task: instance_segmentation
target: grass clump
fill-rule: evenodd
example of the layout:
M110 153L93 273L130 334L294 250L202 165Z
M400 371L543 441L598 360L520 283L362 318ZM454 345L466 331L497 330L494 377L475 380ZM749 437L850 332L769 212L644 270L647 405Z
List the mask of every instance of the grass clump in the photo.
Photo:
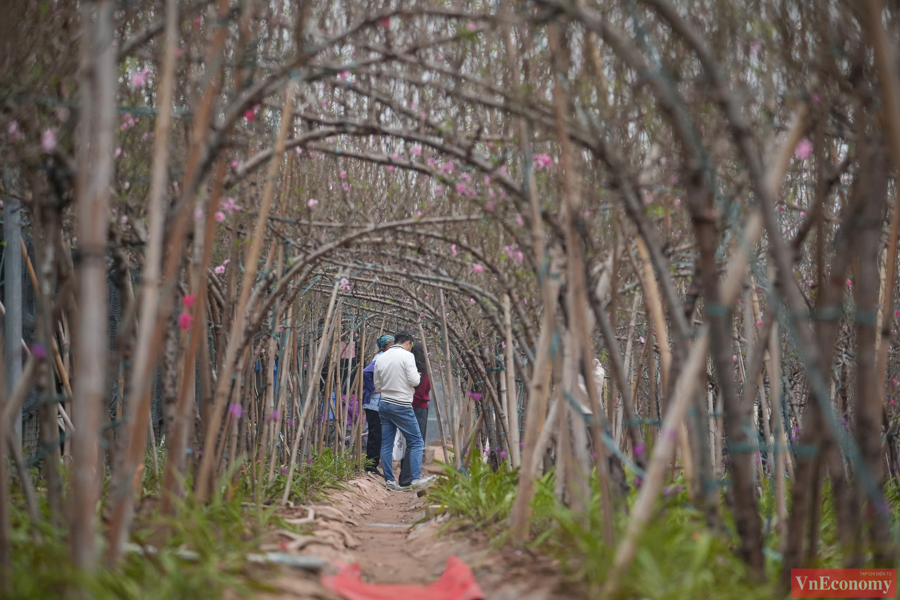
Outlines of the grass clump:
M91 576L80 572L69 563L68 531L53 526L46 506L43 502L41 520L35 523L25 511L22 496L15 492L12 504L12 578L9 598L19 599L64 597L76 590L92 598L165 600L181 598L219 598L226 589L250 598L255 590L267 589L260 576L260 567L249 567L245 555L257 551L263 535L274 527L290 529L276 513L277 503L254 502L251 482L246 472L235 477L233 473L224 473L210 502L198 503L190 494L178 500L173 516L163 514L155 507L137 516L131 539L132 550L126 553L119 568L112 569L102 564ZM295 475L291 498L305 503L356 474L355 460L325 450ZM265 493L266 499L280 499L287 475L281 475ZM152 506L157 498L155 482L145 480L142 501Z
M653 520L644 532L637 557L624 577L618 597L627 598L703 600L707 599L768 599L777 597L772 584L753 582L744 564L732 551L737 538L708 529L702 513L691 506L685 486L676 483L667 489L661 504L664 515ZM552 470L537 481L531 516L532 547L557 559L576 597L599 598L601 589L606 580L615 549L604 542L599 486L596 474L592 477L590 502L587 511L576 512L559 502L554 495L554 474ZM428 496L453 518L452 523L499 530L508 518L517 492L518 470L502 469L494 472L475 455L468 473L443 465L446 477ZM620 540L629 519L623 506L632 506L638 491L633 488L616 513L616 539ZM769 557L770 568L777 572L778 562Z

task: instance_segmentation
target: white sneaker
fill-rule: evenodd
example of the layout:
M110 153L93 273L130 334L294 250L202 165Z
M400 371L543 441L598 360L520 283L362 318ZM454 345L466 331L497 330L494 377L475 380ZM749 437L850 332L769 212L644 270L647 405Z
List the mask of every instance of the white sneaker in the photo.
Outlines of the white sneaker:
M410 487L414 489L424 487L429 485L435 482L437 478L433 475L425 477L422 477L415 479L411 482Z
M385 487L390 491L394 491L397 492L402 491L402 488L398 485L396 481L389 481L385 483Z

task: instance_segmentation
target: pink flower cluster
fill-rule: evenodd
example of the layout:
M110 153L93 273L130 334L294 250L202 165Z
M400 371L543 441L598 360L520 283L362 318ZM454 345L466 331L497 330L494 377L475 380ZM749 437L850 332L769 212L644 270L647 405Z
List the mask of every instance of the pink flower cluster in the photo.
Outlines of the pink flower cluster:
M548 169L552 167L554 163L553 159L548 155L550 154L535 154L532 158L533 168L538 171Z
M517 249L513 246L508 245L504 247L504 251L510 259L517 263L521 263L524 258L523 252Z
M146 68L131 75L130 81L132 88L137 89L141 88L148 83L150 71Z
M122 116L122 121L120 125L120 130L124 131L135 126L140 120L139 118L134 118L132 114L127 112Z
M19 129L19 125L17 121L13 120L10 124L8 128L8 134L11 142L16 142L22 139L22 135Z
M222 209L227 213L230 213L234 211L238 211L242 210L241 206L237 205L235 199L231 197L225 199L225 201L222 205Z
M229 265L230 259L225 259L222 264L219 265L214 268L215 273L220 275L225 273L226 267L228 263Z

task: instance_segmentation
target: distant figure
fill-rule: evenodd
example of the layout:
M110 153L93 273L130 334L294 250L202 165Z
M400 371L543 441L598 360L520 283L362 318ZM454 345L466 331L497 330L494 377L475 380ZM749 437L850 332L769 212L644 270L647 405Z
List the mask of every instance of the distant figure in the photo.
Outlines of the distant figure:
M431 384L426 365L424 346L421 342L415 342L412 349L412 353L416 364L416 368L420 375L420 382L414 391L412 406L423 440L426 435L429 407ZM411 485L412 479L411 472L410 447L408 446L401 464L401 470L398 482L402 488Z
M415 488L424 486L434 481L434 476L422 478L421 469L424 450L424 441L412 405L415 388L421 381L412 352L413 336L405 331L394 334L395 342L375 363L374 380L375 389L381 392L379 412L382 428L381 462L387 489L400 492L401 488L395 480L392 468L392 458L395 434L398 428L406 439L410 454L411 486Z
M594 358L594 378L596 389L601 401L601 407L602 405L602 391L606 375L605 370L598 358ZM588 394L584 378L580 373L579 376L579 388L587 398ZM583 411L587 414L592 414L590 407L581 405Z
M374 379L375 364L378 357L382 355L385 349L394 343L394 336L386 334L379 337L376 341L378 351L370 363L363 370L363 407L365 411L368 430L368 435L366 447L366 471L379 474L378 467L380 459L382 439L381 432L381 423L379 413L379 406L381 395L375 388Z

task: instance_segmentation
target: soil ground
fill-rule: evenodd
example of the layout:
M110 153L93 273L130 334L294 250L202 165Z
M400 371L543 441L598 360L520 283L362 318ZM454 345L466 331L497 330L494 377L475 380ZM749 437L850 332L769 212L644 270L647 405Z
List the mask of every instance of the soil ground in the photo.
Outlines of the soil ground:
M343 489L330 492L326 501L316 505L283 509L282 514L286 519L314 519L307 525L310 535L299 536L285 532L274 532L261 549L320 557L327 562L321 574L334 574L341 564L359 563L364 581L375 583L425 585L438 579L451 556L455 555L469 565L487 600L554 600L571 596L560 591L561 578L557 567L550 559L524 550L492 549L487 533L472 530L440 533L447 523L445 516L429 517L427 493L423 498L412 492L391 492L367 476L349 481ZM338 598L320 585L318 575L284 567L278 576L268 572L266 584L270 589L254 596L263 599L286 598L334 599ZM426 471L436 472L434 465L428 465ZM238 596L229 593L229 600Z

